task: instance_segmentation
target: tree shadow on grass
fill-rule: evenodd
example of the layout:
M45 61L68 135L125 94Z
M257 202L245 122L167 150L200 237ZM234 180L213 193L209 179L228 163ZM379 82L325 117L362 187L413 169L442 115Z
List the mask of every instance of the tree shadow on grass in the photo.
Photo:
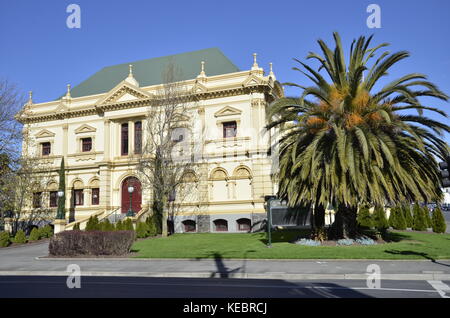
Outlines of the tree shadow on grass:
M443 266L450 267L450 265L439 262L435 259L427 254L422 252L411 251L405 250L402 251L398 250L386 250L385 252L389 254L396 255L404 255L402 256L409 255L420 256L431 261L432 262Z

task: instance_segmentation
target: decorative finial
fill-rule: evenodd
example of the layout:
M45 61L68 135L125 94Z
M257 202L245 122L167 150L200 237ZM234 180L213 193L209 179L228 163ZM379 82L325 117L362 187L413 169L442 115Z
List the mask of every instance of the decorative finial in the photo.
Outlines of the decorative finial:
M203 61L201 61L201 71L199 75L198 74L197 78L202 78L200 79L204 80L206 79L205 68L205 62Z
M270 71L269 74L270 78L271 76L273 80L275 80L275 76L273 72L273 64L271 61L269 64Z
M252 70L260 70L258 65L257 62L257 53L253 53L253 63Z
M139 82L134 78L133 71L133 65L131 64L129 64L129 74L125 81L135 86L139 87Z
M129 76L133 76L133 66L131 63L129 66Z
M29 97L28 104L33 104L32 95L33 97L33 92L31 91L29 91Z
M67 84L67 90L66 97L69 98L71 97L71 92L70 94L71 89L71 85L69 84Z

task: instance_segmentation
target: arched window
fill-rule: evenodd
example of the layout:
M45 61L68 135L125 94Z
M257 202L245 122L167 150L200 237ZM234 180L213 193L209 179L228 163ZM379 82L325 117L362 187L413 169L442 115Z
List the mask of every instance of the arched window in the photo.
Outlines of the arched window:
M226 220L222 219L219 219L214 221L215 229L215 231L224 231L224 232L228 231L228 223Z
M192 220L186 220L181 223L184 225L184 232L196 232L196 222Z
M251 220L247 218L240 218L242 219L238 219L237 222L238 231L245 231L249 232L251 229Z

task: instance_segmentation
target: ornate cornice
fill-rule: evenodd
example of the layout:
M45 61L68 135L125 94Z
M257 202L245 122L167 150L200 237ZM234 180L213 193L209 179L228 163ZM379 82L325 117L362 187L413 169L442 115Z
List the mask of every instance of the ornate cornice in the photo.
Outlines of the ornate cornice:
M40 114L36 114L25 116L18 118L21 123L26 124L50 121L96 115L102 115L104 112L125 109L136 108L148 106L158 106L162 100L156 97L154 98L144 98L126 101L107 103L99 105L96 104L89 107L78 109L74 109L56 113L53 111ZM196 101L235 96L244 95L257 92L265 94L267 99L275 99L276 97L273 93L273 87L265 83L256 85L241 87L204 92L193 93L187 96L190 101Z

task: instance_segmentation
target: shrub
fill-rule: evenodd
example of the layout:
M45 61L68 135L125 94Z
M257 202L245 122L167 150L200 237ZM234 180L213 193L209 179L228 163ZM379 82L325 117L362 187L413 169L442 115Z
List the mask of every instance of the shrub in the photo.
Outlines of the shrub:
M124 230L123 224L122 220L120 220L116 223L115 228L116 231L120 231Z
M358 238L354 241L357 243L363 245L375 245L377 244L373 239L365 237L361 237L363 238Z
M432 221L431 217L430 212L427 206L424 206L422 209L426 223L427 228L432 228Z
M134 231L133 223L131 219L129 218L127 218L123 223L123 230L130 231Z
M442 212L440 208L438 207L434 209L432 216L432 226L433 232L438 233L445 233L446 229L446 223Z
M389 224L393 229L400 230L406 230L407 225L406 222L404 215L400 206L396 206L396 207L391 208L391 211L389 219Z
M367 206L363 206L359 211L357 217L357 222L359 226L365 228L369 228L373 227L373 220L368 207Z
M145 238L149 236L149 227L147 223L145 222L138 222L136 226L136 236L139 238Z
M158 229L155 223L155 220L156 218L152 216L152 217L147 218L146 222L148 227L148 236L156 236L158 233Z
M407 228L413 228L413 218L411 214L411 209L410 205L404 205L402 208L402 210L405 220Z
M15 237L14 238L14 242L17 243L26 243L27 241L26 236L23 230L18 230L16 233Z
M49 238L53 236L53 228L48 224L41 228L41 238Z
M427 225L426 218L423 212L423 209L416 203L413 208L413 230L420 231L424 231L427 229Z
M74 223L73 230L80 230L80 224L78 221L75 225Z
M321 242L319 241L308 239L302 238L302 239L296 242L296 244L308 246L320 246L321 244Z
M114 231L115 229L113 223L112 225L108 219L106 219L99 223L100 230L103 231Z
M337 241L337 245L340 245L349 246L353 244L354 244L355 241L352 239L341 239Z
M106 232L100 231L76 231L65 231L57 234L50 240L49 247L49 253L53 256L66 256L89 255L116 255L116 256L128 254L135 239L135 235L134 231L110 231Z
M383 207L379 206L375 208L373 215L373 222L375 229L376 227L378 231L383 232L389 227L388 221Z
M29 236L29 240L31 241L35 241L40 240L41 236L40 238L40 230L39 232L38 228L33 228Z
M10 244L11 240L9 232L3 231L4 232L0 232L0 247L6 247Z
M99 221L97 216L91 216L88 221L86 225L85 231L96 231L100 230L100 228Z

